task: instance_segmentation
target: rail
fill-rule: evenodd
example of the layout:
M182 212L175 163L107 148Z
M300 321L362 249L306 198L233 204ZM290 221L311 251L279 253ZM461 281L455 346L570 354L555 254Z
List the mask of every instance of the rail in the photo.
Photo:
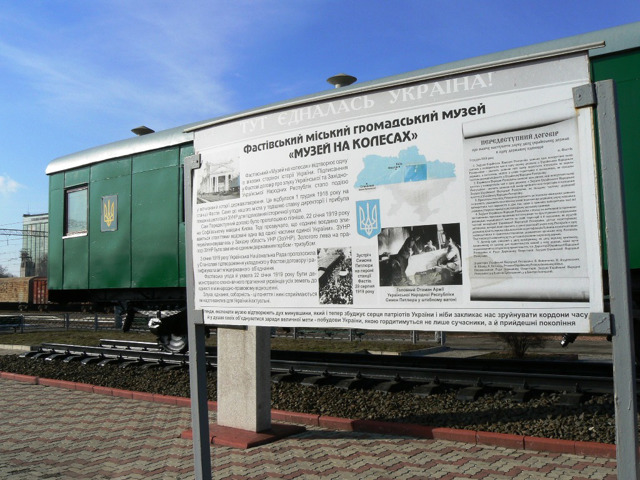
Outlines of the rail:
M611 362L595 362L526 360L469 359L420 356L321 353L317 352L284 351L273 350L271 359L272 381L292 381L316 385L332 385L342 388L404 389L408 391L431 393L436 386L449 386L454 388L495 389L509 389L517 391L548 391L603 394L613 392L613 379ZM162 352L156 343L112 340L103 339L100 346L84 346L50 343L43 343L22 356L36 359L72 361L103 364L118 363L125 367L144 364L182 366L188 366L188 355ZM217 368L216 348L208 347L207 352L207 364L209 368Z

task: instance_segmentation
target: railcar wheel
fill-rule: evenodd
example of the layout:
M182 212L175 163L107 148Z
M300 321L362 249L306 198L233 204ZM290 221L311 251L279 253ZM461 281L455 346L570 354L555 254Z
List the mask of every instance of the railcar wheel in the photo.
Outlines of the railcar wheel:
M188 347L187 320L187 316L186 311L181 311L177 313L166 317L162 317L159 311L157 318L151 318L148 325L151 332L156 335L158 343L166 350L173 353L183 353L187 351Z
M188 345L187 335L181 335L171 334L170 339L166 348L173 353L186 353Z

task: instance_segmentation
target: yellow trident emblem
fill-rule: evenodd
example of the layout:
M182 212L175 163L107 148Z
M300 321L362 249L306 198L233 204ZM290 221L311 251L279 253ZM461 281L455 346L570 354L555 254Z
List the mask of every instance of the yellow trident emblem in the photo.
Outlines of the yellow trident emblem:
M111 227L112 222L115 220L115 203L108 199L107 202L103 203L103 217L104 221L108 227Z

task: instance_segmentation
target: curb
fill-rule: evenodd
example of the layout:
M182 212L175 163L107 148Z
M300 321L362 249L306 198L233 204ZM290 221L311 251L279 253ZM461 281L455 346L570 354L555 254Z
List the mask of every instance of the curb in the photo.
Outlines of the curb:
M273 420L320 427L333 430L406 436L427 439L447 440L466 443L554 453L564 453L616 459L616 445L591 442L550 439L539 437L438 427L372 420L357 420L335 417L285 411L272 409L271 416ZM61 380L57 380L4 372L0 372L0 379L10 380L35 385L40 385L124 398L185 407L190 407L191 403L190 398L131 391ZM217 402L208 400L208 409L217 410Z
M26 352L30 351L30 346L21 345L7 344L0 344L0 350L4 350L19 351Z

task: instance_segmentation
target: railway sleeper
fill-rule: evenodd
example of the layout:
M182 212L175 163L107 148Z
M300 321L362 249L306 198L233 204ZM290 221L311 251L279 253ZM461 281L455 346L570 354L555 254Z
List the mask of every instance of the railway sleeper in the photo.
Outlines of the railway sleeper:
M164 366L164 369L168 371L185 370L189 369L188 368L188 364L185 364L182 363L178 364L168 364Z
M150 370L162 368L166 367L166 363L159 361L157 362L145 362L141 365L140 366L141 369L146 370Z
M392 393L411 390L413 388L414 384L403 379L397 374L393 380L383 381L377 384L373 388L374 390L383 392Z
M532 390L527 388L517 388L513 390L513 400L519 403L524 403L528 401L534 397L536 393Z
M421 397L426 397L440 393L443 391L443 388L439 381L433 381L431 382L419 385L412 390L411 389L411 393Z
M390 381L384 381L374 386L372 390L389 393L395 393L399 392L408 391L413 387L409 382L392 380Z
M126 360L119 364L119 368L124 369L128 369L134 367L138 367L142 366L145 362L141 359L137 359L135 360Z
M557 405L562 406L567 406L572 407L583 403L587 400L587 395L583 392L564 392L558 400Z
M557 404L561 406L575 406L584 403L587 397L580 384L575 384L571 391L567 391L563 392L558 401Z
M474 401L487 392L487 388L479 378L474 386L468 386L463 388L459 390L456 396L456 399L462 401Z
M44 357L45 362L46 361L51 361L63 359L69 356L69 353L51 353Z
M526 380L524 381L521 386L516 387L512 389L513 399L516 402L520 403L524 403L531 399L536 394L530 387Z
M28 359L26 358L30 358L32 359L37 357L35 356L42 352L38 352L37 350L30 350L32 351L25 352L19 355L19 358Z
M300 383L306 386L322 386L335 384L336 380L326 369L321 375L317 375L305 377Z
M86 358L86 355L79 355L75 354L77 355L70 355L66 356L63 360L63 363L69 363L79 361L81 361Z
M102 358L104 359L99 359L98 366L105 367L103 366L112 365L116 365L120 363L122 359L118 358Z
M456 395L456 399L462 401L474 401L478 399L478 398L486 393L486 387L471 386L473 387L466 387L460 390Z
M302 378L302 374L298 373L292 367L286 372L274 373L271 378L272 383L295 383L300 382Z
M103 357L95 356L89 356L80 361L82 365L86 365L93 364L101 362L101 361L105 359Z
M348 390L366 390L371 389L379 382L373 379L364 377L359 371L354 377L348 378L344 378L337 381L334 385L337 388Z
M43 359L44 359L52 353L49 352L38 352L29 358L36 360Z

